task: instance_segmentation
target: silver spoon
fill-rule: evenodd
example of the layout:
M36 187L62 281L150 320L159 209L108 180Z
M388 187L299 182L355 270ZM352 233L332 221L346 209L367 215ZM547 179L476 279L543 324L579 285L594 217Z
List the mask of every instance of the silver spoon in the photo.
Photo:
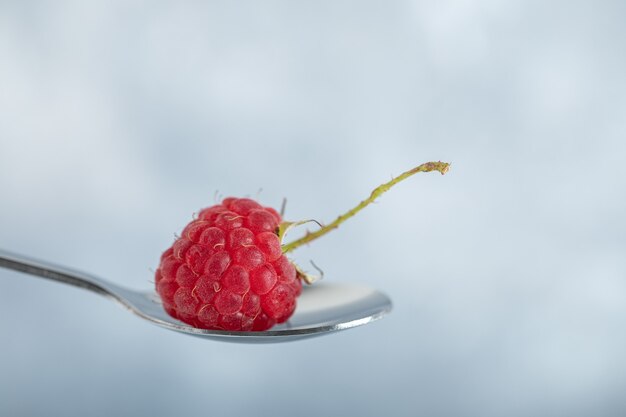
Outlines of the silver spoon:
M80 287L105 296L116 301L138 316L162 327L179 332L216 340L245 343L269 343L290 341L328 334L370 323L383 317L390 312L392 305L390 299L381 292L360 285L319 283L303 288L295 313L288 322L274 327L270 330L257 332L242 332L198 329L190 326L171 317L165 312L156 293L152 291L136 291L119 286L92 275L23 256L0 250L0 267L6 268Z

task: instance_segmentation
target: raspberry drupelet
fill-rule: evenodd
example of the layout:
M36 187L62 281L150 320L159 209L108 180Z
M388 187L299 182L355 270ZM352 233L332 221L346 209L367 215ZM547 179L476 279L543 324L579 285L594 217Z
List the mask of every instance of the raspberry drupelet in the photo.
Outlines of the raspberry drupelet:
M267 330L277 323L285 322L295 311L297 297L302 291L302 281L297 276L295 267L283 254L278 234L281 217L273 208L264 207L249 198L226 198L220 204L201 210L197 219L188 224L173 245L163 253L155 278L157 291L168 314L197 328L239 331L258 331Z

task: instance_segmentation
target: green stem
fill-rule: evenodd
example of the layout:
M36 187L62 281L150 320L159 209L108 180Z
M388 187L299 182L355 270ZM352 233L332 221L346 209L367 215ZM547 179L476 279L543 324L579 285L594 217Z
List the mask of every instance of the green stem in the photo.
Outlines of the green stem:
M305 236L290 243L282 246L283 253L289 252L300 246L308 243L324 235L337 227L342 223L356 214L361 210L373 202L377 198L396 184L405 179L419 172L439 171L442 175L448 171L450 164L442 162L427 162L401 174L390 181L377 187L373 190L368 198L360 202L358 205L347 212L339 216L336 220L329 224L314 232L308 232Z

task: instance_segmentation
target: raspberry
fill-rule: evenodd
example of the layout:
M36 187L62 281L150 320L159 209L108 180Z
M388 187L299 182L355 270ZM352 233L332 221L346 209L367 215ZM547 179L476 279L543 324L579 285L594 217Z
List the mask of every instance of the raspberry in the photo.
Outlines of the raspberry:
M394 185L418 172L437 171L444 175L450 166L446 162L428 162L406 172L373 190L368 198L327 225L314 232L308 232L301 238L283 245L282 240L287 230L310 221L285 222L277 211L248 198L226 198L219 204L203 209L196 218L184 228L180 238L162 254L160 264L155 273L156 289L162 300L164 310L173 317L198 328L238 331L262 331L289 320L296 308L296 300L302 290L302 281L311 284L314 278L301 270L287 258L285 254L324 235L334 229L368 205Z
M172 316L195 327L209 329L256 331L267 330L275 324L284 322L293 314L302 285L295 268L282 252L278 233L281 217L274 209L265 208L253 200L244 198L225 198L222 203L202 210L197 218L185 227L179 239L163 253L159 267L156 272L156 287L166 311Z

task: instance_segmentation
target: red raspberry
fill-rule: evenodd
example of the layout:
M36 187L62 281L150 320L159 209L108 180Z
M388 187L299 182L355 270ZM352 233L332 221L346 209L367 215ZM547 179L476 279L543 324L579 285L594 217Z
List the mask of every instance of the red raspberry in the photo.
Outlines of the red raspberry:
M171 316L198 328L231 330L258 331L267 330L275 324L284 322L294 313L297 297L301 292L302 284L292 263L283 255L277 231L282 218L274 209L265 207L250 199L225 198L222 203L202 210L197 219L188 224L184 229L180 238L162 254L160 265L155 274L156 288L165 309Z
M225 198L222 203L202 210L198 218L187 225L178 240L162 254L160 265L156 272L156 288L162 300L165 310L172 316L195 327L210 329L261 331L288 320L296 308L296 299L302 291L302 280L309 284L316 278L297 268L283 255L328 233L353 216L399 182L419 172L437 171L444 175L448 170L450 164L442 162L428 162L407 171L374 189L367 198L332 222L324 226L317 222L321 229L306 234L295 241L282 245L281 241L288 229L310 221L283 222L280 215L272 208L264 207L251 199Z

